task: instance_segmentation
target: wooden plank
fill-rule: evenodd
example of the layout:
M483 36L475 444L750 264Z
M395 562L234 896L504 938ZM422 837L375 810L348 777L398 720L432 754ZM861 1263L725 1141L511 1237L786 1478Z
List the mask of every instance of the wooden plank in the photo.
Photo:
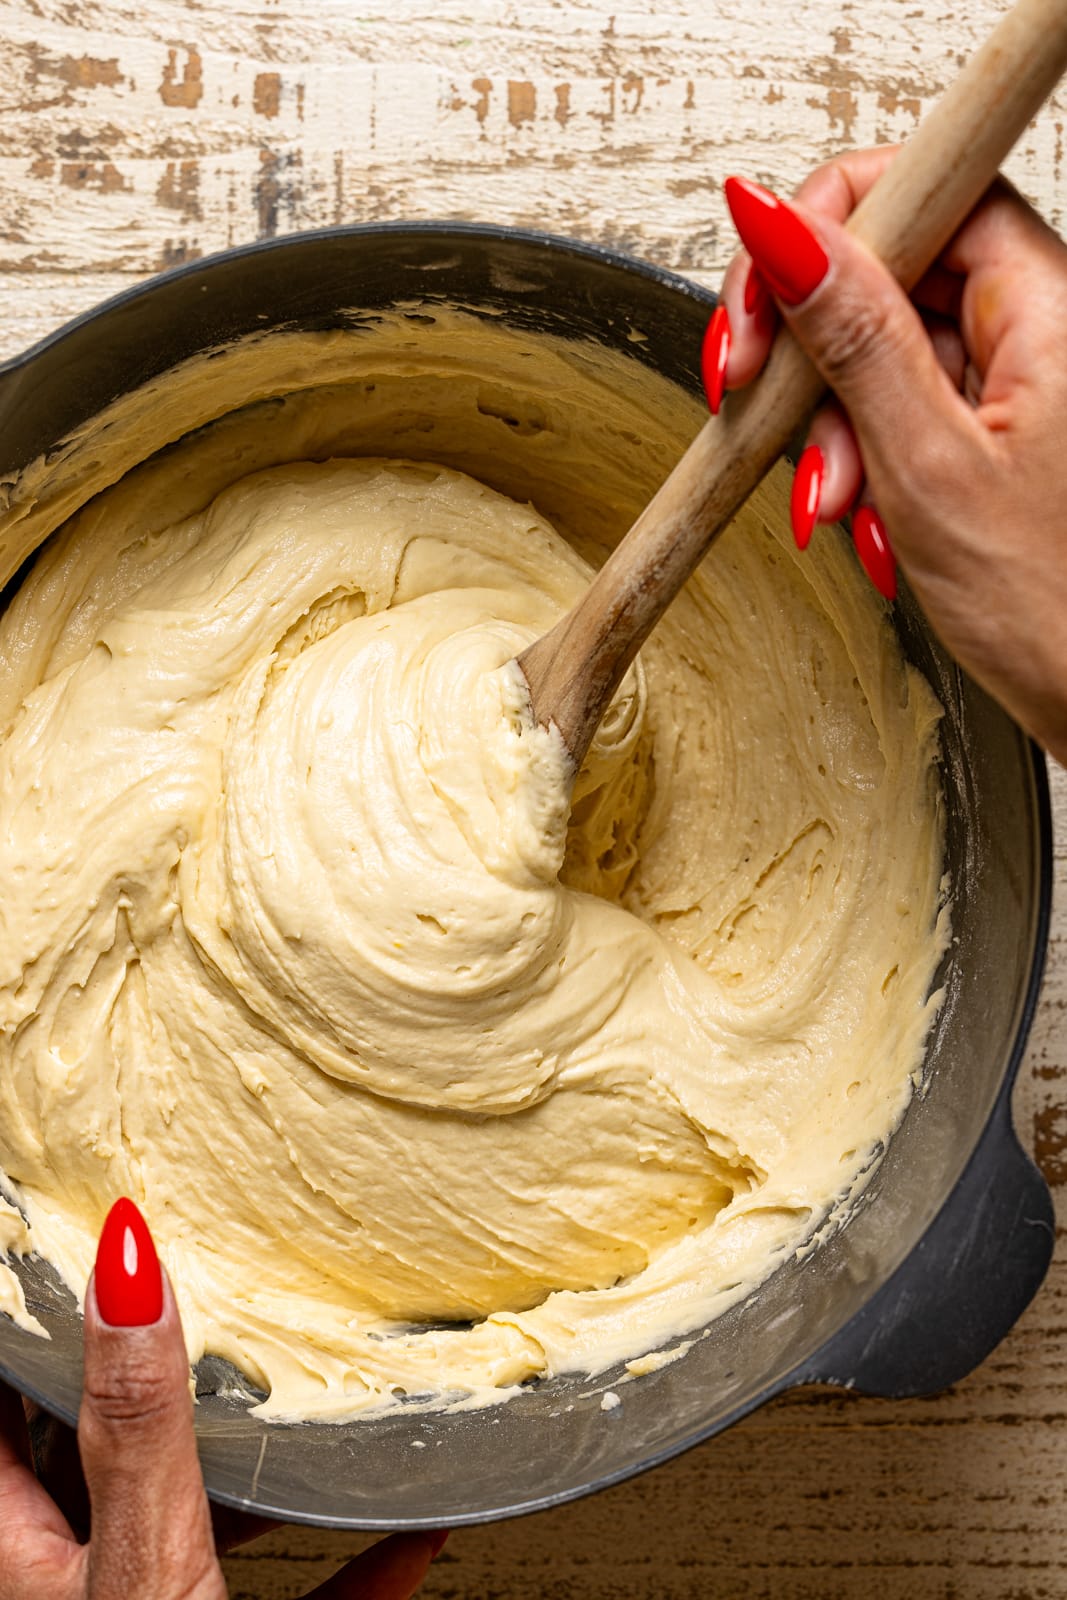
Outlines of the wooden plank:
M538 5L513 18L509 7L399 4L358 17L344 0L271 8L261 23L233 3L205 7L155 0L148 6L10 6L0 54L4 114L0 126L0 272L149 273L245 239L347 221L407 217L482 217L543 227L628 248L683 270L718 273L734 246L721 195L721 178L734 169L787 186L843 144L880 142L905 135L965 51L981 39L998 7L972 0L964 18L926 13L898 0L839 6L815 0L782 9L769 29L758 6L660 5L608 15L596 5ZM1012 163L1016 179L1059 220L1063 101L1039 120Z

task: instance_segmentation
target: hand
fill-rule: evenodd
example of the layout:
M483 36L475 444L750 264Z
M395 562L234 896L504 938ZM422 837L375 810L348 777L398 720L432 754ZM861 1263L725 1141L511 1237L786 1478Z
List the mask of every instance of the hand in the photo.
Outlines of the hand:
M217 1555L266 1531L273 1523L208 1506L197 1456L187 1362L176 1304L143 1220L130 1201L119 1201L107 1219L85 1305L85 1379L77 1435L31 1408L28 1423L20 1396L0 1384L0 1600L225 1600L227 1590ZM407 1600L419 1586L445 1535L420 1533L387 1537L312 1592L325 1600ZM130 1239L136 1264L131 1272Z
M894 552L931 624L961 664L1061 761L1067 762L1067 538L1063 526L1067 468L1067 248L1005 181L997 181L914 293L911 302L872 254L846 231L842 224L896 153L883 148L847 155L812 174L789 205L741 179L727 180L727 199L748 252L731 262L722 288L725 313L704 347L713 410L722 388L745 386L763 366L780 315L821 372L835 396L815 417L794 485L793 532L803 549L816 522L838 521L852 506L856 552L883 595L895 594Z

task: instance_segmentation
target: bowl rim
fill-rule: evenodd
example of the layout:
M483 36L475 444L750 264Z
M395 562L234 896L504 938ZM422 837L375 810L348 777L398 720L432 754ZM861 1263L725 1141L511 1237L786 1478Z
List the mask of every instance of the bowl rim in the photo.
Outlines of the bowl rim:
M218 250L152 274L116 292L73 316L23 350L0 361L0 381L105 315L135 303L169 285L206 275L230 264L333 239L393 236L457 237L463 239L528 243L563 258L573 257L615 267L713 307L718 303L719 295L679 273L616 248L547 231L504 224L455 221L443 218L330 225L247 242Z

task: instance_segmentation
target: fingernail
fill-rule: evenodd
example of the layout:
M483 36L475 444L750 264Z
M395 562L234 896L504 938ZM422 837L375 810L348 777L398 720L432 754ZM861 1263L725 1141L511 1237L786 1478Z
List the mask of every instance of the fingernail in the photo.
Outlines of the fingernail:
M805 550L809 543L816 522L825 469L823 453L818 446L808 445L803 451L797 464L791 491L790 511L793 534L798 549Z
M708 405L712 415L717 415L721 405L725 382L725 371L731 343L731 332L728 314L724 305L719 304L711 316L702 342L701 357L702 379Z
M105 1221L98 1244L94 1280L97 1305L104 1321L113 1326L145 1326L158 1321L163 1309L162 1274L156 1250L146 1222L133 1202L124 1196L114 1203Z
M431 1531L427 1535L431 1548L431 1559L435 1559L443 1547L449 1536L449 1529Z
M827 253L812 231L791 208L762 186L737 177L729 177L724 186L728 206L742 241L772 292L788 305L795 306L806 300L824 278L830 264Z
M860 560L868 576L881 595L892 602L897 596L896 563L884 523L873 507L863 505L854 512L852 520L853 541Z

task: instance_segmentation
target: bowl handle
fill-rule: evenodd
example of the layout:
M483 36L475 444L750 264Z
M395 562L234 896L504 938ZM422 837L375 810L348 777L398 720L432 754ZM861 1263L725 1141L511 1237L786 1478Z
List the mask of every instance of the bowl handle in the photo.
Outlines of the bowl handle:
M1053 1202L1044 1178L1020 1146L1006 1097L996 1110L961 1179L920 1243L866 1306L805 1363L795 1382L843 1385L872 1395L900 1398L930 1394L954 1384L974 1370L1004 1338L1038 1290L1049 1264L1055 1239Z

